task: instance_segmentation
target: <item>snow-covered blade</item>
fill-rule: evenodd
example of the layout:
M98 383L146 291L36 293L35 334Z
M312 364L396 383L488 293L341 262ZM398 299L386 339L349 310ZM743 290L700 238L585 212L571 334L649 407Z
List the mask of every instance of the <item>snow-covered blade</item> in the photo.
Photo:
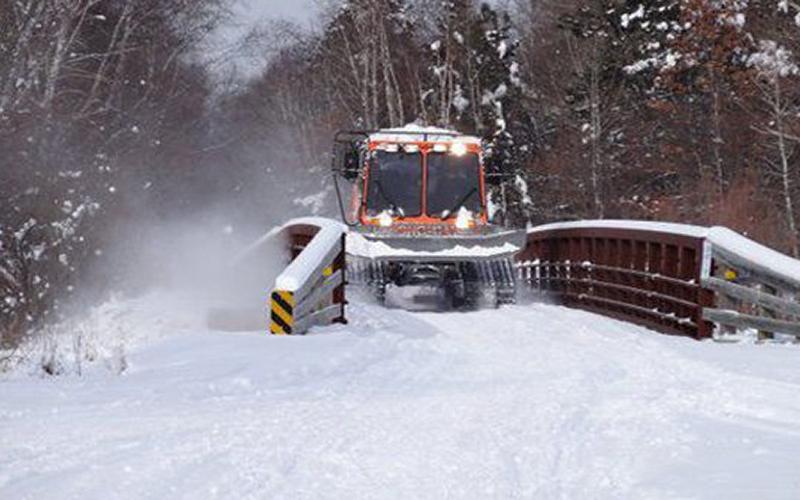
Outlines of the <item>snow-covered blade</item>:
M411 310L450 310L491 308L516 301L516 280L513 265L514 256L525 246L525 231L511 231L489 226L476 227L471 230L458 230L446 225L428 225L400 227L395 225L390 228L361 229L348 234L347 243L349 278L351 283L371 289L378 302L388 306Z
M468 231L458 231L449 226L427 226L418 226L382 228L378 227L362 228L355 232L349 232L347 239L347 252L351 255L377 260L395 260L399 259L435 261L484 260L511 257L524 248L526 235L524 231L502 229L492 226L484 226Z

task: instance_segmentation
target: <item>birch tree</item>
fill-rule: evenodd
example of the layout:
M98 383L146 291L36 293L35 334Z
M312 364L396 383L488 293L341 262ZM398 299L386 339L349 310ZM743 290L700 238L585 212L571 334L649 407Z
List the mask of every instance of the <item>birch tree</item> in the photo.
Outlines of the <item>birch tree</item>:
M404 124L409 106L409 87L400 84L403 80L399 68L403 60L403 42L414 39L413 27L408 21L407 5L399 0L357 0L342 7L327 26L322 38L321 49L316 57L325 60L318 65L325 70L325 77L340 100L351 110L356 111L355 120L368 129L373 129L383 126L398 126Z
M767 151L763 163L763 172L770 184L779 186L780 199L787 229L790 235L792 250L795 257L800 256L800 246L798 242L797 213L797 197L800 178L796 161L796 155L800 141L797 132L800 127L798 122L800 95L797 90L800 80L800 69L794 61L791 53L785 48L770 40L762 40L758 51L749 56L748 62L756 71L755 83L758 90L758 96L766 118L763 124L756 123L752 126L763 138Z

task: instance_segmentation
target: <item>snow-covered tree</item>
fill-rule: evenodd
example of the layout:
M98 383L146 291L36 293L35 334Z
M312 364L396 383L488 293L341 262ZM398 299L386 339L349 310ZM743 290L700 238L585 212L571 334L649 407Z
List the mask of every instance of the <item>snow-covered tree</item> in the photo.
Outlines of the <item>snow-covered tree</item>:
M752 41L745 30L747 0L684 0L680 2L662 2L658 5L641 6L635 11L623 14L620 25L627 30L635 29L648 34L638 48L646 56L629 64L625 68L629 75L645 75L649 77L654 95L660 98L679 99L689 102L696 111L691 119L694 137L703 140L708 136L708 159L704 154L699 157L701 174L708 172L714 183L717 199L721 199L735 167L735 158L726 158L724 145L727 139L724 132L726 116L736 104L738 80L745 68L745 62Z
M366 128L373 129L385 126L398 126L403 124L418 100L411 98L414 86L406 71L408 60L414 57L412 44L407 43L415 39L414 26L405 0L354 0L344 4L326 26L316 57L321 61L317 67L324 71L324 75L333 92L354 112L353 121Z
M42 0L1 1L0 10L3 28L0 38L0 145L0 196L4 206L0 221L0 340L17 339L45 318L55 316L83 285L88 268L102 261L106 232L116 224L110 221L131 210L124 199L161 195L158 203L185 203L183 196L163 196L189 184L164 165L179 166L200 136L196 122L203 113L208 92L206 76L189 59L194 49L214 25L220 13L218 1L127 0L112 2L97 0L46 1Z
M518 143L515 137L518 133L526 138L530 135L531 120L524 106L524 99L516 54L518 44L508 14L499 12L487 4L482 4L478 10L471 0L451 0L443 4L436 21L438 32L429 46L432 57L429 88L425 95L426 111L421 118L439 125L482 136L487 144L485 163L491 178L502 179L495 195L498 206L505 207L507 220L519 223L526 221L531 201L523 168L532 150L532 145Z
M631 27L633 23L647 15L644 5L640 5L630 14L621 9L622 14L614 10L614 3L584 6L562 17L561 25L573 35L568 40L569 65L571 78L566 86L566 105L568 109L570 133L579 141L577 147L581 161L581 167L576 176L587 195L593 217L603 218L608 215L611 188L621 168L620 154L624 149L626 111L630 112L631 107L625 105L624 90L625 81L623 68L628 54L637 50L626 50L626 43L632 43L633 37L619 26Z
M768 198L780 208L791 250L795 256L800 255L800 235L798 231L798 204L800 200L800 174L798 170L797 155L800 150L800 69L796 53L800 46L800 9L793 2L778 2L778 6L765 4L756 15L764 26L755 26L761 37L747 58L746 64L752 71L751 80L755 88L753 94L755 103L746 107L753 117L752 129L758 134L756 142L761 156L757 162L765 189L771 194Z
M472 0L446 0L436 15L435 27L437 31L435 38L429 44L429 52L431 56L430 81L423 97L425 106L422 119L441 126L476 129L480 120L477 113L477 68L475 64L475 40L478 35L476 14Z
M797 135L800 96L796 89L800 83L800 70L788 51L773 41L762 41L758 51L750 55L749 62L755 69L758 75L756 80L760 93L760 97L768 121L763 125L755 125L757 131L766 136L767 144L773 153L765 156L765 174L779 186L780 197L788 231L792 241L794 256L800 256L800 249L798 245L797 208L798 182L800 182L795 158L800 139Z
M484 136L486 147L485 164L489 176L499 176L501 181L499 189L494 194L496 200L506 212L505 217L509 223L523 224L529 221L533 202L528 187L528 180L524 168L535 146L527 141L531 138L531 120L525 108L525 99L517 58L519 43L515 36L508 14L496 11L487 4L482 4L479 21L481 37L475 53L475 64L479 69L480 107L480 127L477 131Z

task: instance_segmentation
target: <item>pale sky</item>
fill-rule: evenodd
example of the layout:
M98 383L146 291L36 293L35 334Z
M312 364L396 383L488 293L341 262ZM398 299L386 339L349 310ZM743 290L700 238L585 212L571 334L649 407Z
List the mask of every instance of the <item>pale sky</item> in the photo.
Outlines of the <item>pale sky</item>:
M315 0L239 0L239 4L236 8L236 14L242 21L246 22L257 21L261 19L276 18L289 18L304 23L310 21L317 12L316 4Z
M317 15L323 2L336 0L235 0L232 9L232 19L219 27L211 38L207 55L211 58L218 74L228 75L232 70L245 77L258 73L266 63L265 57L257 53L255 55L243 53L236 48L243 38L255 28L272 20L288 19L302 26L311 26ZM253 49L258 50L257 46Z
M271 20L287 19L306 27L312 27L323 7L341 4L343 0L234 0L232 20L219 28L211 40L210 56L220 60L217 65L217 73L226 74L233 68L237 69L236 73L250 76L259 72L266 63L266 59L262 57L244 54L230 49L238 42L255 28ZM488 0L495 4L507 2L509 0ZM221 58L218 54L223 54Z

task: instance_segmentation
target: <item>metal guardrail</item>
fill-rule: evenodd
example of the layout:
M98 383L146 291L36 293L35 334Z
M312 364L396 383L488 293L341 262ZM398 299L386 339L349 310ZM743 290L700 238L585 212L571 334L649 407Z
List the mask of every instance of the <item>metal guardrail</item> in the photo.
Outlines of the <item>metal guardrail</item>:
M292 262L276 280L275 287L270 298L270 333L277 335L293 335L306 333L313 326L335 323L346 323L345 312L345 231L337 224L310 221L301 219L283 227L291 252Z
M703 277L701 284L716 294L715 307L704 309L704 318L719 325L718 338L724 339L726 335L736 334L747 330L756 331L760 340L774 339L776 335L790 335L800 341L800 281L795 273L790 272L799 262L754 243L736 234L728 233L726 245L716 242L712 234L708 246L713 262L709 275ZM757 247L748 253L738 251L740 247ZM730 239L735 242L737 237L742 240L741 245L729 244Z
M721 340L727 334L756 329L760 338L771 338L777 333L797 336L800 341L800 263L754 242L727 229L627 221L588 221L545 226L530 231L526 248L518 257L518 278L535 291L552 298L564 305L587 310L650 327L664 333L690 336L697 339L714 337Z

